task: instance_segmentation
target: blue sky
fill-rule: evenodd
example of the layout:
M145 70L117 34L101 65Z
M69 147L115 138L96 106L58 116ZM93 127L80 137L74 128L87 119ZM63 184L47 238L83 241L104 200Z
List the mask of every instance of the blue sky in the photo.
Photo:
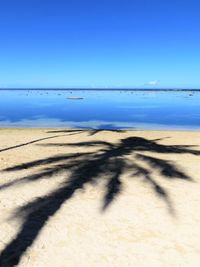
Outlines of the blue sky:
M200 88L200 0L169 0L165 1L159 0L123 0L119 1L115 0L53 0L0 0L0 87L101 87L105 88L109 87L174 88Z

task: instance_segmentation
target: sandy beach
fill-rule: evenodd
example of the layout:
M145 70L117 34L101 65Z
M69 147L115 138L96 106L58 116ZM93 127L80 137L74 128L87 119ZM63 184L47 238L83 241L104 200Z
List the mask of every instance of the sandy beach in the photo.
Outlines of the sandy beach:
M131 266L144 267L149 266L200 266L200 141L200 132L168 131L116 131L64 129L0 129L0 246L0 266L42 267L46 266L67 267L83 266L87 267L96 266L106 267Z

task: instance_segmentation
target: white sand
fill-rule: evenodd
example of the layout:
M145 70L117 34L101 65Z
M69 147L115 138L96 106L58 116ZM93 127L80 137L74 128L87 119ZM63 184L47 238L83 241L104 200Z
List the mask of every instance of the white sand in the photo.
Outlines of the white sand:
M104 131L96 133L90 132L63 132L51 133L46 129L1 129L0 134L0 225L0 248L2 252L0 260L0 266L12 266L19 261L19 266L39 267L48 266L64 267L85 266L113 266L200 266L200 132L141 131L113 132ZM119 178L122 192L117 193L107 208L103 212L104 198L108 190L109 177L121 171ZM60 188L69 187L76 177L80 178L76 189L66 189L61 205L52 212L60 198L53 200L47 197ZM25 166L19 167L22 163L26 163L51 158L51 162L44 161L36 162L34 166ZM43 173L50 171L36 180L31 180L30 175ZM81 142L91 142L83 145L71 146L62 144L73 144ZM144 170L148 171L148 178L138 170L138 166ZM23 213L18 211L28 203L32 203ZM41 203L33 208L33 200L38 201L39 196ZM18 170L8 171L5 170L14 166L18 166ZM13 242L23 227L24 232ZM39 141L33 141L53 136L57 137ZM79 154L89 152L93 153L87 156ZM74 158L68 159L70 154L74 154ZM147 142L154 139L162 139L157 141ZM194 145L194 147L182 147L187 145ZM33 234L35 227L37 233ZM123 168L120 163L125 163ZM32 142L22 146L19 145ZM46 202L41 202L46 198Z

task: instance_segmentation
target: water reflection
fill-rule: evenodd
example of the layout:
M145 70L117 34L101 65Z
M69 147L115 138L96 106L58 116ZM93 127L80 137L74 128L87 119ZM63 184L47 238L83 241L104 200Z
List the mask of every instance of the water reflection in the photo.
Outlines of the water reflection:
M77 91L73 90L69 91L49 90L44 91L42 90L6 91L2 90L0 93L0 127L73 127L100 128L115 129L119 128L164 129L200 129L200 92L166 92L110 91ZM66 98L76 96L84 98L80 100L71 100Z

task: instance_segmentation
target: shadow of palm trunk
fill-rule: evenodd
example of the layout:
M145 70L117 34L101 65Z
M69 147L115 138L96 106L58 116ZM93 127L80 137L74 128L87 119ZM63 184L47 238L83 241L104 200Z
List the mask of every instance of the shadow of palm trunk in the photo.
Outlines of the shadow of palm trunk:
M27 248L31 246L34 241L37 237L40 231L44 226L45 222L58 211L63 203L73 195L75 188L70 188L67 186L56 191L49 196L44 197L46 198L36 200L36 201L31 203L23 208L18 212L23 215L26 210L24 221L18 234L13 241L10 242L0 256L0 266L5 266L9 267L17 265L19 262L21 257L27 249Z

